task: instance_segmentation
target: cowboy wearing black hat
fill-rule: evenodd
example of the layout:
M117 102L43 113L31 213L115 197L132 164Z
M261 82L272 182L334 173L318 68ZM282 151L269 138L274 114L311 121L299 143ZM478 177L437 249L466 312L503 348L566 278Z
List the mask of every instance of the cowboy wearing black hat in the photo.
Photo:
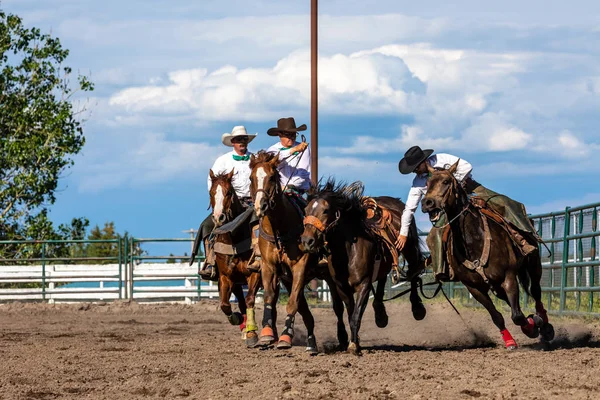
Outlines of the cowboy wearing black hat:
M428 169L427 164L436 169L447 169L458 161L458 165L454 176L468 193L473 193L485 200L490 207L503 216L506 220L517 228L511 232L515 240L521 247L522 252L526 255L538 250L537 246L533 246L530 242L534 240L536 235L523 205L507 197L492 191L481 185L472 178L472 165L466 161L450 154L439 153L432 156L434 150L430 149L423 150L418 146L412 146L405 154L399 163L399 170L401 174L409 174L413 172L417 175L414 179L406 201L406 205L402 216L401 229L396 244L397 248L401 251L406 243L410 224L416 209L427 190ZM427 241L431 254L433 270L437 280L447 280L451 278L450 273L443 264L442 249L442 229L432 229L427 237ZM529 241L523 237L523 234L530 237ZM443 225L445 221L438 221Z

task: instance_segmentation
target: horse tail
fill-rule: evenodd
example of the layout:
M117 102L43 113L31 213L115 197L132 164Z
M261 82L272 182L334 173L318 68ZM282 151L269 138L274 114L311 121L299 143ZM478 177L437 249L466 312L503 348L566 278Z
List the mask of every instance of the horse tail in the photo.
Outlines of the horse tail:
M531 295L530 291L531 283L530 267L532 264L528 256L521 265L517 273L520 283L524 290L527 295Z

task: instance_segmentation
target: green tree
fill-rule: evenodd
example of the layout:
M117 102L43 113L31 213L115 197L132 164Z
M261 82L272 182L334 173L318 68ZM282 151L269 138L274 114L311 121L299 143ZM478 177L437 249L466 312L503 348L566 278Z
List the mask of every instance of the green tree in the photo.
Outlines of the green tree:
M60 175L74 164L73 157L80 152L85 142L82 127L85 106L74 106L74 95L79 92L93 91L93 84L84 76L77 74L73 80L71 68L63 65L69 53L61 44L59 39L43 33L37 28L26 28L19 17L0 10L0 239L47 239L81 234L81 229L87 222L83 219L74 220L71 226L63 226L55 230L47 217L47 208L56 201L55 195ZM17 254L23 248L14 248L13 253Z

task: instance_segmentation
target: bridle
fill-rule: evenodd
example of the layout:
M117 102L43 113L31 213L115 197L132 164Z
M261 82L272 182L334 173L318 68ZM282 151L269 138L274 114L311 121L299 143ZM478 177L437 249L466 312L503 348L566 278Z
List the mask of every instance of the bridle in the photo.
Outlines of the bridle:
M329 224L324 223L318 218L314 216L310 215L305 216L303 223L305 227L309 226L313 226L321 235L325 235L331 229L336 226L339 221L341 214L340 210L336 210L335 219Z
M459 182L451 175L452 184L448 190L447 190L442 199L442 205L440 214L447 215L447 212L444 206L447 202L452 193L458 201L458 191L456 187ZM436 221L432 222L432 227L436 229L441 229L445 228L450 225L468 210L470 206L470 202L468 200L463 208L460 213L459 213L453 218L441 227L436 226Z

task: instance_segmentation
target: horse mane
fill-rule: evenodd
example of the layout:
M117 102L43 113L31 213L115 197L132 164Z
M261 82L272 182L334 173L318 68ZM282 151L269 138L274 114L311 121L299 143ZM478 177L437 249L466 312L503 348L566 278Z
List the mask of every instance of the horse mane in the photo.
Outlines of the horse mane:
M250 164L250 168L253 169L257 164L262 163L266 163L274 161L272 160L278 157L278 154L276 153L269 152L264 150L260 150L259 152L254 155L251 159Z
M308 197L308 202L316 198L322 198L339 210L348 216L353 216L362 221L364 216L365 211L362 202L364 190L364 186L362 182L356 181L349 184L345 182L336 182L335 178L329 177L325 183L319 182L318 186L312 189Z
M228 172L220 172L222 173L215 174L215 175L214 179L211 179L212 182L219 181L228 181L227 176L230 173Z

